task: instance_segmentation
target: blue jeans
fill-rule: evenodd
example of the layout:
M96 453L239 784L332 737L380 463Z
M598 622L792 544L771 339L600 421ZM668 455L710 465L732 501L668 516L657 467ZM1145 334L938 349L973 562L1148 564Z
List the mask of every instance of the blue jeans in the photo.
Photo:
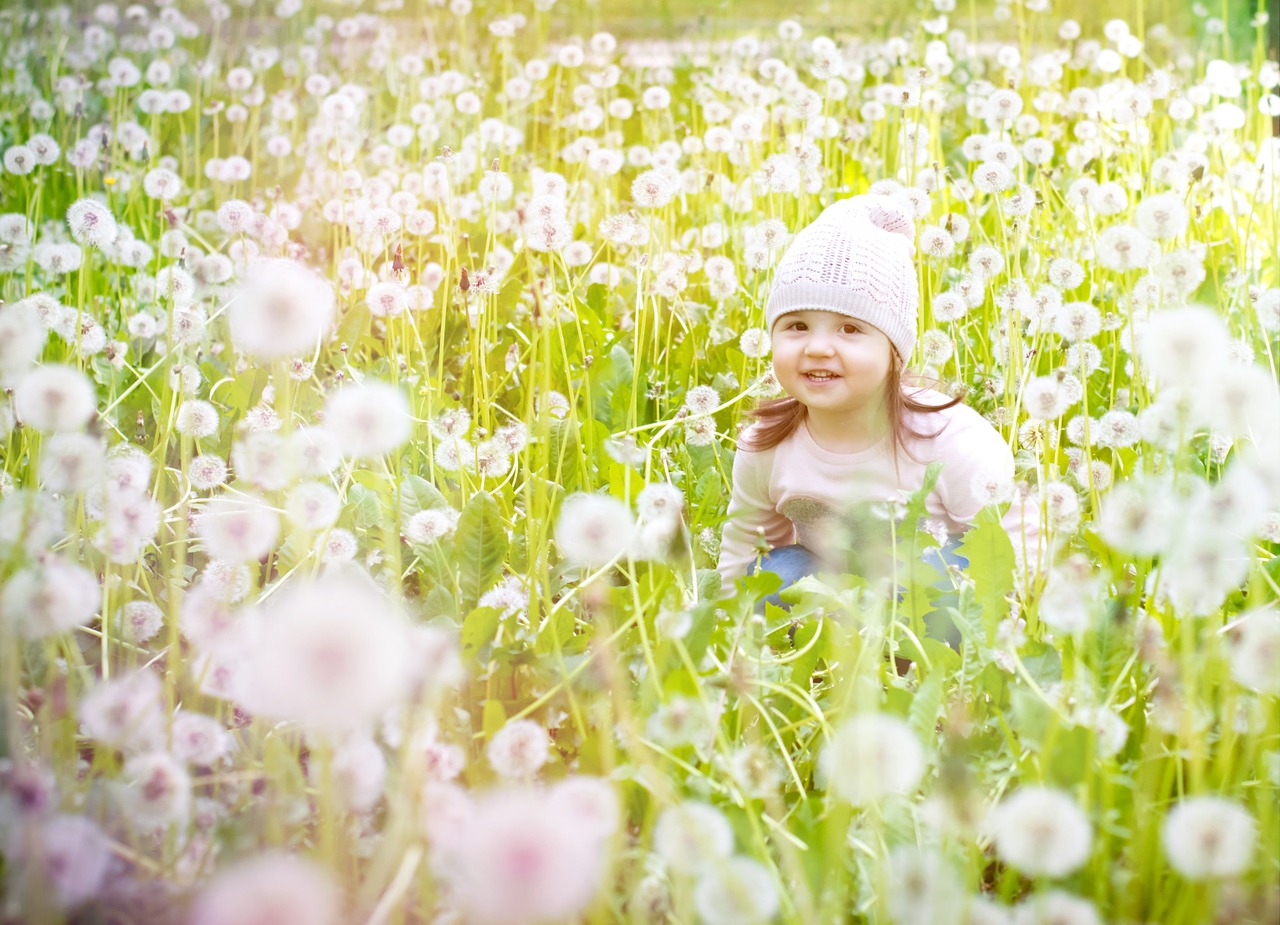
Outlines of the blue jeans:
M791 605L781 600L780 593L801 578L815 574L821 566L819 557L803 545L793 544L775 548L761 556L758 561L760 569L777 574L783 582L778 591L764 598L757 604L756 611L763 614L766 602L788 611ZM953 564L962 569L968 566L968 559L956 552L962 538L957 535L949 538L944 546L925 548L921 558L938 572L939 578L931 587L951 592L938 601L939 608L955 604L955 593L945 573L947 565ZM940 609L925 615L926 635L946 641L952 647L958 647L960 636L951 619L944 610ZM752 560L747 569L748 576L757 571L757 560Z

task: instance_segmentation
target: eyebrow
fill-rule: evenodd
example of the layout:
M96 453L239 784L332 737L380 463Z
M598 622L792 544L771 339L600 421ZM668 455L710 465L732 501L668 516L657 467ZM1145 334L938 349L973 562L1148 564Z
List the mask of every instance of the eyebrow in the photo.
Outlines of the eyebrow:
M783 315L779 320L784 323L807 322L811 320L797 311ZM861 327L863 323L859 320L848 316L839 316L839 325L850 324ZM825 315L838 315L834 312L821 311L820 314Z

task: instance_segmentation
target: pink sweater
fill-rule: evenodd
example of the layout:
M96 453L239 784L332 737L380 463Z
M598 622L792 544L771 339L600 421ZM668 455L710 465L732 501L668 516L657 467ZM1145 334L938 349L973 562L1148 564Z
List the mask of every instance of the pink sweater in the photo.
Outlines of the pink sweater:
M887 437L874 446L856 453L834 453L818 446L804 421L789 437L771 449L756 452L739 447L733 464L733 489L722 539L718 568L726 593L755 557L754 542L759 527L771 548L798 542L814 551L822 544L826 519L846 503L870 500L894 500L918 490L923 484L926 466L935 460L942 463L939 479L926 499L926 509L935 529L951 534L964 533L982 507L979 480L1013 481L1014 463L1010 450L996 429L971 407L961 404L932 414L908 412L907 424L926 435L946 426L936 438L919 440L907 436L899 453L896 473ZM1039 511L1016 496L1002 522L1020 562L1023 542L1034 562L1039 538ZM931 389L913 393L918 400L931 404L946 403L948 397Z

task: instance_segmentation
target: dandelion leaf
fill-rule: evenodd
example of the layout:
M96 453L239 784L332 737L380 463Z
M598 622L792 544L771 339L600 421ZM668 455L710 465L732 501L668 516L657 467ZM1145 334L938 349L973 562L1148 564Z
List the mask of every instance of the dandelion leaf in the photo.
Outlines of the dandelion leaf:
M400 510L402 523L414 515L425 510L447 507L447 501L439 491L428 480L416 475L408 475L402 481L400 487Z
M369 331L372 315L366 304L358 303L349 308L343 315L337 329L336 339L339 344L345 344L352 348L356 346L360 339Z
M936 735L936 725L938 716L941 710L944 693L944 673L940 671L932 671L920 684L910 705L908 713L908 724L924 743L933 741Z
M469 612L463 622L459 638L460 648L464 659L483 661L487 658L487 652L495 637L500 620L501 614L497 609L488 607L478 607Z
M1006 597L1014 588L1014 555L1011 543L994 509L986 508L980 512L973 525L965 534L957 552L968 560L967 572L974 583L974 598L981 611L983 625L986 631L985 644L990 646L994 640L995 629L1010 611Z
M352 512L353 524L357 530L365 530L378 527L380 523L381 511L378 493L374 490L355 481L348 488L348 506Z
M697 596L700 601L713 600L718 596L722 586L722 580L718 571L714 569L697 569Z
M1058 729L1045 744L1044 767L1051 782L1065 789L1073 788L1084 780L1090 763L1094 757L1095 737L1091 730L1080 726L1073 726L1066 729Z
M458 560L459 585L464 601L468 604L474 603L500 576L508 545L507 537L499 505L488 492L477 492L462 510L456 530L455 550Z
M225 404L229 417L237 418L258 402L264 389L269 382L270 377L268 369L261 367L249 369L237 376L226 393Z

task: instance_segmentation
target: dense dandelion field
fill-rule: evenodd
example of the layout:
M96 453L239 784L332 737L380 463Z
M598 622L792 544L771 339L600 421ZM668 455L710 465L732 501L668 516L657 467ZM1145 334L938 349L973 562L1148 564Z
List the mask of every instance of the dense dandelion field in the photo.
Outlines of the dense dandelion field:
M689 30L617 37L598 16L547 1L152 2L0 6L0 679L0 922L244 925L615 923L1275 923L1280 917L1280 145L1280 79L1263 2L1249 9L1251 45L1227 44L1222 10L1198 8L1183 32L1147 15L1079 23L1044 0L1013 0L982 11L933 0L872 35L787 17L729 37ZM941 539L920 491L845 514L833 541L850 562L786 590L790 610L757 604L779 585L766 571L723 585L717 566L738 436L756 402L780 395L763 314L774 268L794 235L834 201L867 191L892 197L913 216L921 312L911 368L981 413L1014 451L1015 478L986 485L945 589L912 563ZM1017 556L1000 518L1018 498L1038 514L1043 554ZM960 634L953 647L924 631L932 608L943 605Z

